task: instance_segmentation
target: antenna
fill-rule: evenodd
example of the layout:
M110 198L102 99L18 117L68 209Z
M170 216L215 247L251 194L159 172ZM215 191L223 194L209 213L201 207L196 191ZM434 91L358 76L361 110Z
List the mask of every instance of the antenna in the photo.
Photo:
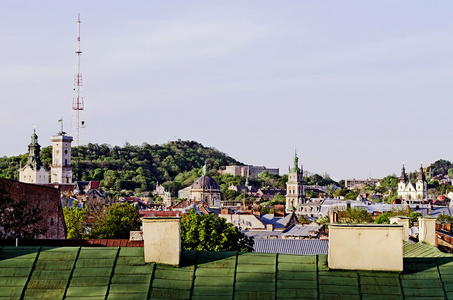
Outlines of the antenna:
M77 30L77 47L75 52L76 54L76 70L74 78L74 83L72 111L73 111L72 116L71 134L74 138L75 145L78 146L83 144L83 133L81 132L85 127L85 122L83 119L84 103L83 98L81 94L82 84L81 61L81 56L82 52L80 46L80 13L78 13Z

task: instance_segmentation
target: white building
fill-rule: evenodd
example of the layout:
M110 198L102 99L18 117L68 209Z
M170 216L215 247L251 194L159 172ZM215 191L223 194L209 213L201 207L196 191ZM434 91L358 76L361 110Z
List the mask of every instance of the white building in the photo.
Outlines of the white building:
M294 162L294 166L290 171L288 175L288 180L286 184L286 210L288 211L304 203L304 199L305 193L304 194L303 175L303 169L298 167L298 160L297 153L295 153Z
M427 184L423 170L422 165L420 168L416 183L414 184L408 180L407 176L405 172L404 164L403 164L401 176L400 176L399 180L397 194L398 192L398 197L404 200L409 203L415 200L421 200L427 198Z
M261 172L268 171L270 174L279 175L279 169L277 168L267 168L264 166L256 166L250 165L246 166L235 165L231 166L226 166L224 173L226 173L234 176L237 175L244 177L253 176L258 176Z
M72 183L72 176L71 153L71 142L73 141L73 137L64 135L66 134L63 131L58 133L58 135L52 136L51 140L53 144L52 163L51 170L51 183L57 183L61 184L66 183Z
M38 136L36 135L36 131L34 128L34 132L31 138L31 142L28 147L29 153L27 163L24 167L19 170L19 181L24 183L45 184L49 184L49 172L42 164L40 157L40 146L38 143Z

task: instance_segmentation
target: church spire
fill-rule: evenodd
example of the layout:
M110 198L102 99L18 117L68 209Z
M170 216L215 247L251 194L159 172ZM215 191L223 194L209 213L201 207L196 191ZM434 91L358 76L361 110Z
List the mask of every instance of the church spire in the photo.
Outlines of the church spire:
M38 137L36 133L36 127L34 127L34 132L32 136L31 137L31 142L28 147L29 151L29 157L28 155L27 165L31 167L31 169L35 170L39 170L42 165L42 163L40 157L40 146L38 143Z
M403 163L401 176L399 177L399 181L402 182L406 183L408 179L405 171L404 162Z
M417 177L417 180L422 182L426 181L426 180L423 169L422 164L421 162L420 170L419 173Z
M300 170L298 166L298 162L297 149L295 149L294 164L293 168L291 169L291 173L300 173Z

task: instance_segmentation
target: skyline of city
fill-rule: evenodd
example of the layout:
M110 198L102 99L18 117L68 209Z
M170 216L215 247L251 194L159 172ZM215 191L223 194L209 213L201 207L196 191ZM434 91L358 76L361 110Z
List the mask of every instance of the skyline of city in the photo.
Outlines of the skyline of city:
M35 124L42 147L50 145L50 137L60 130L59 118L64 117L65 130L69 132L75 63L77 12L81 13L81 39L87 142L122 146L126 142L137 146L143 143L160 144L177 139L197 141L208 147L213 147L244 163L280 169L280 175L286 174L296 149L305 170L320 174L326 172L335 180L354 178L380 178L393 173L398 175L404 160L408 172L417 170L422 160L425 167L439 159L449 159L448 120L451 103L447 97L453 92L448 80L453 74L453 65L450 59L453 48L453 22L449 15L453 5L445 0L435 6L421 1L381 2L344 1L340 4L330 1L321 3L295 2L278 3L251 1L171 3L125 2L85 1L75 4L43 1L35 3L3 3L0 23L4 29L0 34L6 46L0 53L1 76L0 89L4 98L4 117L0 121L3 128L0 156L11 156L25 153Z

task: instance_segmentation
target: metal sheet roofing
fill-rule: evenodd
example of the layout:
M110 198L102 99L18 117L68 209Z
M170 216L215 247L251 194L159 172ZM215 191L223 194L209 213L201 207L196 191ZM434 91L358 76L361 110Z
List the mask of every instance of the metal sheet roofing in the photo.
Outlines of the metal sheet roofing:
M403 249L404 257L408 258L421 257L453 257L453 255L448 253L441 252L437 247L428 244L422 243L415 243L407 241L403 241Z
M98 248L76 247L2 247L0 251L0 299L120 299L311 299L453 299L453 257L404 258L404 269L402 273L388 272L328 270L326 255L297 255L253 253L182 251L181 267L174 267L156 264L144 264L143 248L126 248L110 247Z
M319 231L323 226L324 225L301 225L297 224L285 230L282 234L284 236L291 236L308 237L313 236L311 237L316 237Z
M310 240L298 239L261 239L259 240L255 240L254 247L255 252L262 253L273 253L288 254L305 255L328 254L328 240L324 240L314 239Z

